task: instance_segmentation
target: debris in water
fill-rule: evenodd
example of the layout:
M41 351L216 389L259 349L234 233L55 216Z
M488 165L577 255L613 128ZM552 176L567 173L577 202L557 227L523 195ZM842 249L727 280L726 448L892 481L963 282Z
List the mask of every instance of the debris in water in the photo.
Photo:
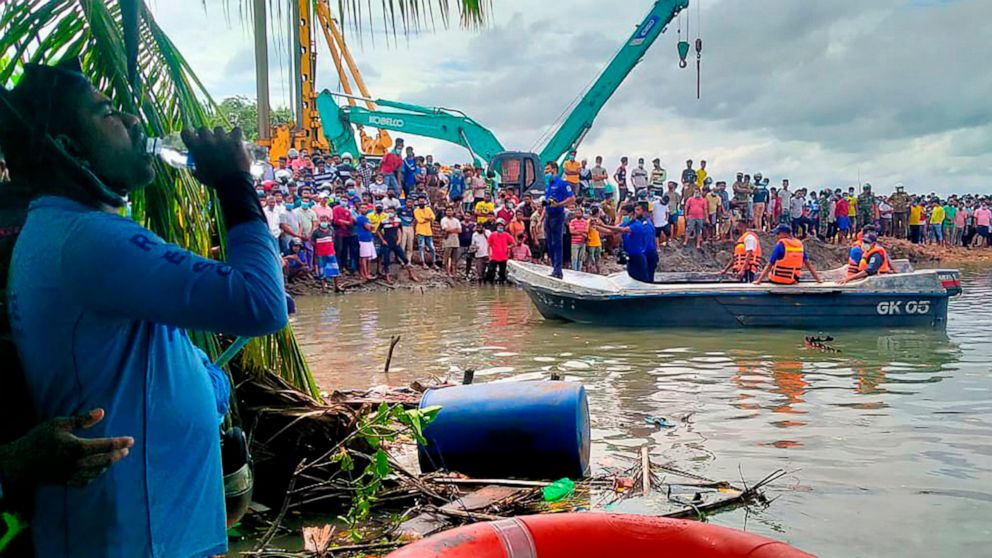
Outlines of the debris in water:
M647 416L645 419L646 424L652 425L661 428L675 428L677 425L668 421L665 417L657 416L659 417L651 416Z
M840 350L825 344L828 342L833 341L833 337L829 336L820 337L818 336L805 336L804 343L805 347L826 352L840 353Z

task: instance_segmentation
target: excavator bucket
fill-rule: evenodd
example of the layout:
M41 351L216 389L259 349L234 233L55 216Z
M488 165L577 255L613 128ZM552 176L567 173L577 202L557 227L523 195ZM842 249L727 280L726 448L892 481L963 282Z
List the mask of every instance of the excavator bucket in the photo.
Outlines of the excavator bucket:
M355 134L351 124L342 116L341 111L331 94L325 90L318 95L316 102L322 125L323 133L329 144L331 152L341 153L348 152L356 155L361 153L355 139Z

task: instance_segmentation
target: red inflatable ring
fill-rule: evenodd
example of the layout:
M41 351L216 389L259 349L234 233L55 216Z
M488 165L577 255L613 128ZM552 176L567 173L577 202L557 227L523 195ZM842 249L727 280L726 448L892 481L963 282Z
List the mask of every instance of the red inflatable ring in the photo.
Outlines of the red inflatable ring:
M736 530L693 521L624 514L570 513L525 516L487 523L478 523L447 531L407 546L389 554L387 558L670 558L704 557L793 558L813 556L781 542Z

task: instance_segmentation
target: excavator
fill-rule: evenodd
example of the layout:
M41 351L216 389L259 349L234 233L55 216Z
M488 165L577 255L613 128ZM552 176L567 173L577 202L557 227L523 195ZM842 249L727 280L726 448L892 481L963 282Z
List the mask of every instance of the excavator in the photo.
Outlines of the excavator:
M323 131L329 143L339 152L357 149L352 126L374 126L378 128L439 139L463 146L477 164L484 162L500 179L501 186L526 191L543 191L545 185L544 164L551 161L559 162L582 142L601 109L670 22L688 6L688 0L658 0L610 62L568 114L540 152L507 151L492 132L460 111L438 107L422 107L412 104L324 91L317 96L316 107L323 123ZM685 58L689 50L688 42L679 41L680 67L686 67ZM363 101L368 105L375 104L388 110L358 107L354 101ZM696 40L697 68L702 46L701 39ZM338 106L335 97L347 99L348 105Z
M379 99L375 100L324 90L317 98L317 109L322 116L323 130L328 141L338 152L354 152L357 148L353 127L374 126L408 134L434 138L456 144L466 148L475 164L481 168L498 154L506 150L492 132L459 110L436 107L429 108L402 102ZM353 104L339 107L334 98L344 98L352 102L358 100L394 110L362 108Z
M294 47L298 54L294 61L296 72L296 104L298 122L274 125L266 133L262 133L256 143L269 149L269 159L274 164L292 148L312 150L316 148L327 151L329 147L326 134L322 131L320 114L316 108L315 78L316 74L316 45L312 38L311 5L319 23L336 69L340 84L352 107L357 105L351 81L365 100L366 110L377 110L376 102L372 100L356 64L345 42L337 21L332 15L327 0L298 0L293 7L295 20L299 24L295 26ZM381 156L392 146L392 139L386 130L380 128L374 138L366 133L364 126L358 125L357 129L361 150L357 146L349 152ZM267 77L262 85L267 90Z

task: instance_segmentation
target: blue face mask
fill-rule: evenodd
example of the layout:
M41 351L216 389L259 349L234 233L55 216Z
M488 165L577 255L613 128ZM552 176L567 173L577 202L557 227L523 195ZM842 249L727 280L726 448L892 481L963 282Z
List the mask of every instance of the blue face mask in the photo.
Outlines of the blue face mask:
M549 172L545 174L546 181L550 182L554 177L554 174Z
M624 216L622 220L622 224L627 225L625 224L629 224L631 220L630 216Z
M321 227L319 228L325 229L329 228L329 223L325 222L321 222L319 226Z

